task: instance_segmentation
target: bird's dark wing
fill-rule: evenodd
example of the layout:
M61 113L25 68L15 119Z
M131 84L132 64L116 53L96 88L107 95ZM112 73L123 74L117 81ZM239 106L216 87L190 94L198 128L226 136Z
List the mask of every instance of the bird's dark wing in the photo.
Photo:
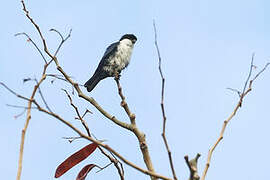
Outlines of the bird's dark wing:
M108 65L109 63L110 56L114 54L117 50L119 42L114 42L116 43L113 43L109 46L107 48L96 70L94 74L84 85L86 87L88 92L92 91L92 90L99 82L100 81L105 78L111 76L112 73L110 73L104 70L104 66Z
M110 56L117 51L118 46L119 42L115 42L108 46L98 66L94 74L94 75L99 74L103 74L103 73L107 74L107 73L103 71L103 67L109 64L108 59L109 61L109 56Z
M109 46L107 48L102 58L102 60L105 59L109 59L107 58L111 55L115 52L116 52L119 42L114 42L116 43L113 43Z

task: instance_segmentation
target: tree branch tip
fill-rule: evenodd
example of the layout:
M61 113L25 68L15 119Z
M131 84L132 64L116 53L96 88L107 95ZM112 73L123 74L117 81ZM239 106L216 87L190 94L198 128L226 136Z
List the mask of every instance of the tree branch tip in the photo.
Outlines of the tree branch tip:
M25 34L23 33L18 33L14 34L15 37L21 35Z
M52 28L48 31L58 31L56 29Z

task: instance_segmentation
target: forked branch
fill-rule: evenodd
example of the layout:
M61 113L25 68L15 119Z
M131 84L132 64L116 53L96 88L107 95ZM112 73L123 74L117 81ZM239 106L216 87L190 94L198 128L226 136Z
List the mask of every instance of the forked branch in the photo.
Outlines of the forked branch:
M213 146L210 149L208 153L207 161L203 172L201 180L205 180L206 175L209 168L213 152L222 139L227 126L230 121L236 114L240 107L242 107L242 105L243 101L246 96L252 89L253 82L266 70L270 63L267 63L262 70L253 77L253 79L251 79L254 67L254 53L252 56L249 72L248 76L246 80L242 91L240 94L240 98L232 113L230 115L224 122L220 132L220 134ZM240 92L237 90L236 90L232 89L236 92Z

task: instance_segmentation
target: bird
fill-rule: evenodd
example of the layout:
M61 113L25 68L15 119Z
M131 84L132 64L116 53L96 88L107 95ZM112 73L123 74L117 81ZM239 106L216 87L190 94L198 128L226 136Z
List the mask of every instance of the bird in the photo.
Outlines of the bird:
M134 45L137 41L137 37L133 34L126 34L121 37L119 41L115 42L108 46L97 68L92 76L84 85L84 87L86 87L88 92L91 92L96 86L100 81L108 77L115 77L117 73L120 76L121 71L126 68L129 64L131 57Z

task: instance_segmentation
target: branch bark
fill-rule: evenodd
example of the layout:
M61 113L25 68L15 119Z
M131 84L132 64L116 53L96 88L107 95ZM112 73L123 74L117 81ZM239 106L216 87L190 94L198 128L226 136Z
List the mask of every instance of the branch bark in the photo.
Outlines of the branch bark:
M148 170L152 172L155 172L154 169L151 159L146 140L145 134L139 130L136 124L136 118L135 114L131 113L131 112L127 103L125 100L125 96L123 95L122 88L119 81L119 75L117 75L116 74L115 79L118 89L119 96L121 97L121 105L124 109L130 120L131 124L130 123L131 128L130 131L132 131L136 136L139 142L140 149L142 153L144 161L146 165ZM151 178L152 180L156 180L156 177L151 176Z

